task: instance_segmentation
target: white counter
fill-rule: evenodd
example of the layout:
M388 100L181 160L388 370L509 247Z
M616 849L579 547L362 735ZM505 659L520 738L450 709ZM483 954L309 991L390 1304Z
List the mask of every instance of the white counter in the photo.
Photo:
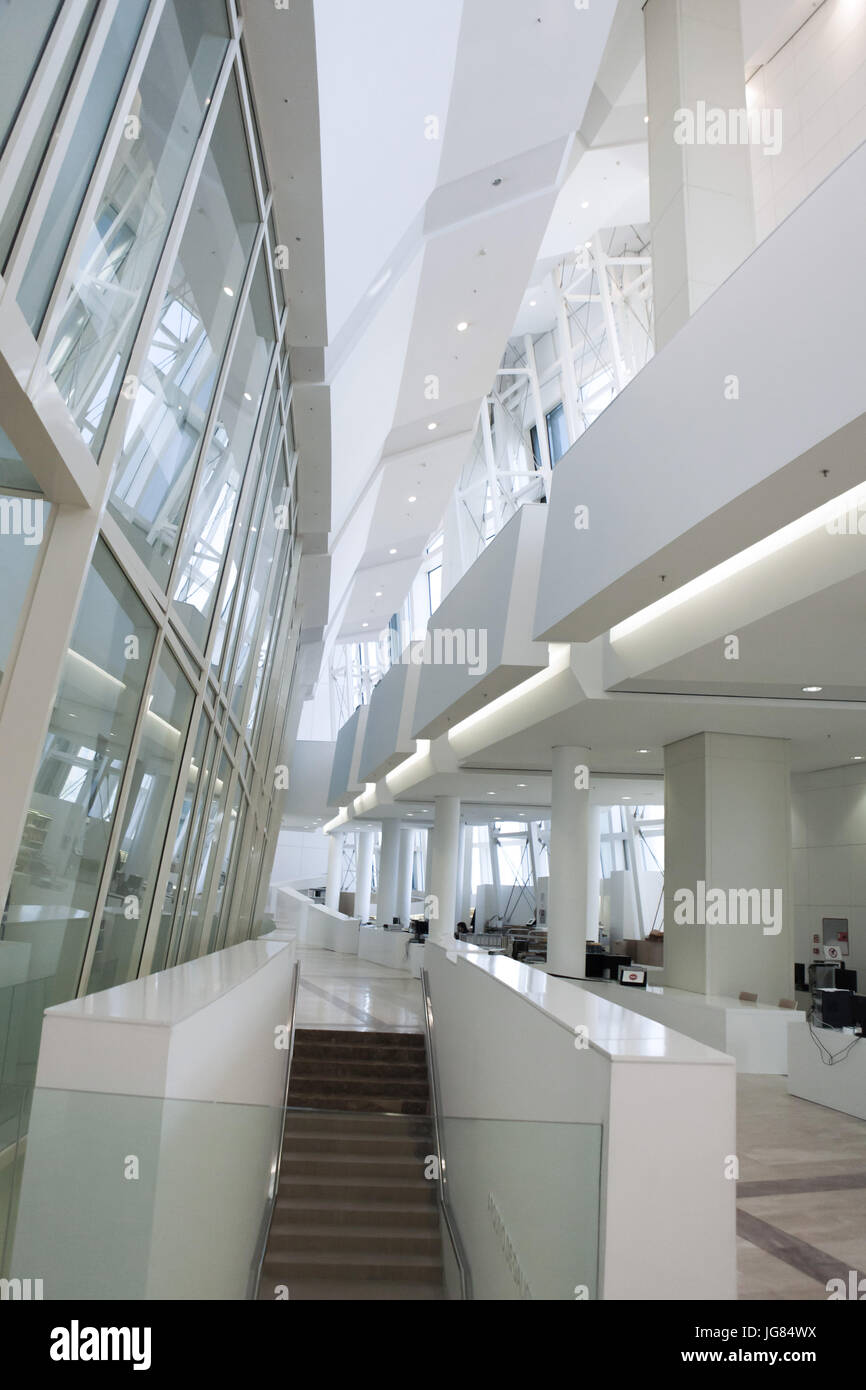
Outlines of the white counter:
M408 948L411 937L410 933L399 930L392 930L374 926L361 926L359 931L358 952L359 957L393 968L406 968Z
M866 1119L866 1039L856 1040L854 1035L828 1029L815 1029L816 1034L823 1046L835 1057L850 1047L848 1057L832 1066L825 1061L808 1027L790 1031L787 1090L790 1094L861 1119Z
M806 1019L803 1012L760 1003L749 1003L729 996L701 995L691 991L649 984L646 989L636 989L610 981L588 980L577 982L582 989L613 1001L630 1010L661 1023L733 1056L741 1073L785 1075L788 1063L788 1033L791 1026L801 1026Z

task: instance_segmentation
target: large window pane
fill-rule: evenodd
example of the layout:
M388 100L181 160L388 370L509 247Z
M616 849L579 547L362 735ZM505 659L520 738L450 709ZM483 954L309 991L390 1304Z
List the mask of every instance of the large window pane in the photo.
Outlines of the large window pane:
M163 587L167 585L192 481L194 467L236 307L236 293L243 280L258 222L255 197L234 81L226 92L155 334L134 399L109 508L131 544Z
M179 960L186 961L201 953L200 942L203 926L205 909L215 869L219 842L232 770L227 754L223 753L220 759L218 775L211 788L211 800L203 833L201 852L195 875L193 894L188 916L184 925Z
M151 965L152 973L164 969L168 955L170 932L178 903L182 869L190 840L190 829L192 824L196 795L203 765L208 726L206 719L201 717L194 749L187 774L184 795L172 848L169 875L160 915L160 922Z
M177 0L164 10L142 76L124 123L124 131L75 272L73 284L48 359L49 368L86 441L97 454L120 387L131 345L227 46L226 14L222 0Z
M0 155L4 149L10 132L60 8L60 0L8 0L0 9Z
M4 267L47 149L96 9L97 0L88 0L71 42L65 52L60 73L52 88L35 134L30 143L10 198L0 214L0 267ZM3 48L8 58L14 55L14 47Z
M47 528L50 507L42 498L22 497L0 493L0 592L2 599L0 606L0 682L1 686L21 613L23 609Z
M154 625L102 542L98 543L67 654L0 928L0 962L15 968L20 979L40 983L39 997L33 996L31 1012L20 1019L16 1035L7 1041L7 1060L20 1081L31 1082L38 1052L40 1009L75 996L120 787L154 639Z
M175 609L201 647L205 645L219 580L267 378L267 371L276 339L265 267L260 255L247 306L243 316L219 414L192 507L174 595Z
M18 294L18 302L34 333L38 333L49 301L122 86L147 7L147 0L124 0L118 7L59 172Z
M270 434L270 441L265 452L265 464L262 468L260 452L250 466L256 469L258 478L255 496L251 488L248 492L244 510L239 517L239 535L244 538L243 551L239 544L230 563L230 571L223 598L211 654L211 671L213 677L222 667L224 676L229 667L255 553L256 539L260 529L264 504L280 438L279 422L276 416L276 391L273 387L267 412L263 440ZM231 627L229 631L229 617L231 613ZM230 638L226 644L227 629Z
M193 691L170 652L162 650L144 722L113 873L106 901L88 984L89 993L128 981L137 973L166 830L194 700Z
M243 625L234 674L231 710L237 719L241 719L247 682L250 677L251 658L264 608L277 548L277 536L285 537L286 533L277 531L277 509L284 501L286 489L279 465L272 484L269 502L264 513L251 583L245 592L245 607Z

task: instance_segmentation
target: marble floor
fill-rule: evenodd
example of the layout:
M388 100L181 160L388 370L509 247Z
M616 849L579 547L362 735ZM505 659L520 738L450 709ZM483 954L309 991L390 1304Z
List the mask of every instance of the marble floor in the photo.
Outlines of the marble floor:
M344 1028L364 1031L423 1032L420 981L407 970L390 968L350 955L316 949L300 948L298 954L301 967L301 978L296 1022L302 1028Z
M838 1276L848 1282L849 1271L866 1272L866 1122L788 1095L784 1077L747 1075L738 1077L738 1289L741 1300L827 1300L827 1281ZM301 978L297 1019L298 1027L417 1032L423 1029L420 983L408 970L394 969L335 952L300 948Z
M738 1077L738 1287L740 1299L771 1300L827 1300L827 1280L839 1277L848 1282L850 1271L866 1272L866 1122L787 1094L785 1077L750 1075Z

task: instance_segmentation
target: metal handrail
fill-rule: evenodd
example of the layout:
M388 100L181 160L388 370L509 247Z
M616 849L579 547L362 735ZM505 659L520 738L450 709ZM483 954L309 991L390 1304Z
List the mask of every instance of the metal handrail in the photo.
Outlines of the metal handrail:
M295 1036L297 998L300 979L300 964L296 960L294 964L290 1000L289 1025L289 1040L282 1108L282 1118L279 1128L279 1139L270 1195L262 1223L253 1261L250 1299L257 1299L280 1182L285 1123L288 1105L289 1086Z
M426 970L422 965L420 975L423 996L428 1080L431 1100L434 1135L439 1180L438 1191L440 1208L459 1269L462 1300L472 1300L472 1284L469 1266L464 1247L452 1215L448 1196L446 1166L440 1127L440 1105L438 1077L433 1038L434 1020Z

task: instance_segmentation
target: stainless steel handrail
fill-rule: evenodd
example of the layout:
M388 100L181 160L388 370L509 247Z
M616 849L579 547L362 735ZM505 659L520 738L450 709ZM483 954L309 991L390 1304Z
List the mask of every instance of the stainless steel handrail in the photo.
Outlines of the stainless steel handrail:
M433 1038L434 1027L433 1012L426 971L422 965L420 972L424 1009L428 1079L431 1100L434 1134L439 1180L438 1194L440 1207L459 1270L462 1300L472 1300L472 1287L471 1274L464 1247L451 1212L447 1186L446 1162L442 1141L440 1123L440 1103L438 1077Z
M263 1265L266 1253L277 1198L279 1190L285 1122L288 1104L288 1098L295 1034L297 997L300 979L300 964L296 960L294 964L290 1000L289 1025L289 1037L282 1109L282 1120L279 1126L279 1139L275 1167L272 1179L272 1188L260 1231L253 1264L254 1276L251 1280L251 1300L258 1297Z

